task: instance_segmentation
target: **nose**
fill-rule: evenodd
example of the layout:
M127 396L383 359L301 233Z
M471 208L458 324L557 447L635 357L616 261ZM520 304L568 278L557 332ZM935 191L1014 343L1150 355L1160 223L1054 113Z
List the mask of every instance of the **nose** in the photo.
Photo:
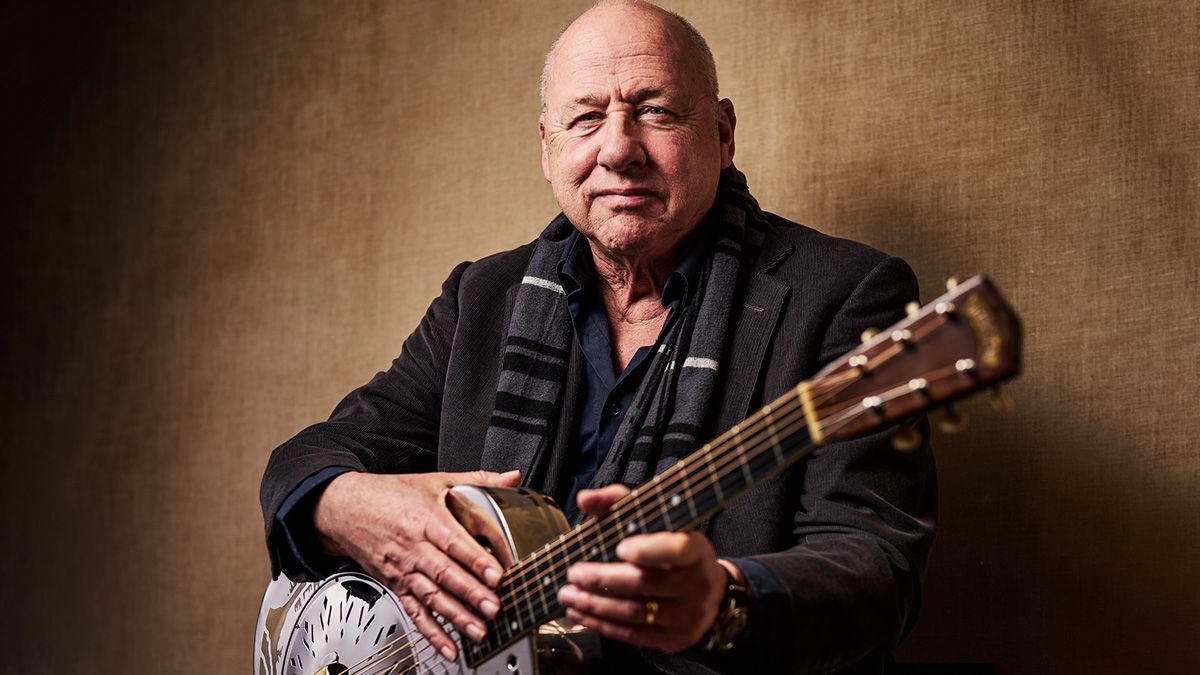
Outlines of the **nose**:
M597 158L597 163L614 172L624 172L633 167L644 165L646 159L645 150L630 117L622 113L608 117L601 133L601 144Z

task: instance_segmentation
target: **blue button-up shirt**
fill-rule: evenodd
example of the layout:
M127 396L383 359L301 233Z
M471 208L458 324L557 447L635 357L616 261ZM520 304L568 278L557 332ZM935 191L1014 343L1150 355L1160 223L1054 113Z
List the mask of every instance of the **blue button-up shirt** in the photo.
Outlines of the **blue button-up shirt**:
M569 520L576 521L579 514L575 496L579 489L588 487L606 456L647 371L655 345L641 346L623 372L616 372L608 318L601 301L594 263L588 242L575 231L558 266L560 280L565 291L577 341L584 356L585 370L577 408L574 447L578 451L569 453L568 473L574 479L563 506ZM701 242L686 255L664 284L661 303L669 311L655 346L678 319L680 311L695 291L706 257L706 242Z

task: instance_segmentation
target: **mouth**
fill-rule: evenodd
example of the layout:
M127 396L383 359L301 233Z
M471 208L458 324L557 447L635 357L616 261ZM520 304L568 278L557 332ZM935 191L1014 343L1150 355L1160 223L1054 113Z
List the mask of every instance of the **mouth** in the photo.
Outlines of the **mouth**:
M628 188L616 188L597 191L593 195L593 199L603 199L617 205L631 206L643 203L658 197L653 191L645 188L630 187Z
M624 188L612 188L597 191L594 196L653 196L654 193L649 188L631 187Z

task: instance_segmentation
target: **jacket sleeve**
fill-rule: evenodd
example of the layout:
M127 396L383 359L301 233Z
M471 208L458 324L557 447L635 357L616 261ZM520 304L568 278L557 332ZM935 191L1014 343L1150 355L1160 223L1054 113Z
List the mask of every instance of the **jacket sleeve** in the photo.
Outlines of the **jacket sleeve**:
M804 672L832 670L873 660L877 668L882 658L911 629L919 607L922 575L933 540L937 509L937 486L932 452L926 441L916 452L899 453L890 446L891 428L851 441L831 442L816 448L794 471L799 492L793 524L794 545L787 550L750 557L773 573L790 598L764 597L753 622L753 648L759 657L766 651L780 654L781 661L766 666L774 672ZM868 327L885 328L904 317L903 306L918 297L916 280L909 266L898 258L884 258L858 283L831 320L820 344L819 364L827 363L859 345L861 332ZM928 425L923 416L918 425L923 438L928 438Z
M458 318L458 286L469 263L461 263L452 272L414 332L405 340L401 353L386 372L379 372L371 381L350 393L338 404L327 421L310 426L274 450L266 466L260 492L273 577L282 571L295 580L307 580L330 573L339 562L322 555L312 528L311 513L320 492L338 473L346 470L379 473L409 473L435 470L441 406L446 368ZM281 510L285 507L286 523L281 522Z

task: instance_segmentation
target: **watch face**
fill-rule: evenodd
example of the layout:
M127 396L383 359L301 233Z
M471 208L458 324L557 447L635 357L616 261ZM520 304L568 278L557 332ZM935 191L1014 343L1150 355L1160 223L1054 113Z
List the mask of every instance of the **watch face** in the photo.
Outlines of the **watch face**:
M444 662L429 643L418 633L392 593L369 577L359 574L337 574L318 583L296 583L281 575L268 587L259 618L255 649L255 675L311 675L328 666L328 673L358 672L361 668L404 671L411 669L418 673L448 672Z
M747 626L748 622L748 611L742 607L734 607L724 619L721 624L717 647L721 649L727 649L731 647Z

